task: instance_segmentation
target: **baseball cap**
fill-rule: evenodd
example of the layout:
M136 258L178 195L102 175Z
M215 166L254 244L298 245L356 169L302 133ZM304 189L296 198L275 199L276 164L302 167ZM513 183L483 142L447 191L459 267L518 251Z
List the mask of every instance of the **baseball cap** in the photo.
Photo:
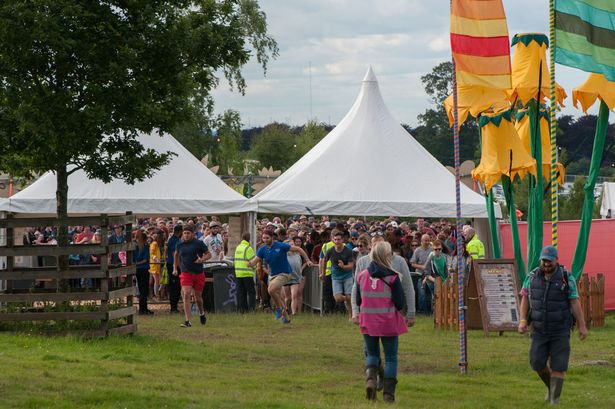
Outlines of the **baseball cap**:
M359 232L357 231L352 231L350 235L350 236L354 238L358 238L359 236Z
M209 225L210 229L212 227L220 227L221 225L220 223L216 221L211 221Z
M552 246L545 246L542 250L540 254L540 259L543 260L554 261L557 257L558 259L558 252L556 248Z
M193 225L189 224L184 224L182 227L182 231L187 231L194 232L194 230Z

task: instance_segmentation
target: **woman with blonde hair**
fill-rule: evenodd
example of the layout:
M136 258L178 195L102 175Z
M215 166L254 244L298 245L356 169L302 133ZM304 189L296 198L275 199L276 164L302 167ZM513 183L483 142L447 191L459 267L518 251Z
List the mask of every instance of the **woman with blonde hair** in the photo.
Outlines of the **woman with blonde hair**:
M397 379L397 364L398 336L408 331L406 323L401 313L405 302L404 293L399 274L391 266L392 251L391 246L388 242L378 242L373 247L371 253L372 260L367 269L357 272L357 290L355 296L356 303L359 307L359 316L352 319L359 325L364 338L365 349L366 383L366 398L371 401L376 399L378 369L380 358L380 343L382 343L385 358L383 398L385 402L394 402Z

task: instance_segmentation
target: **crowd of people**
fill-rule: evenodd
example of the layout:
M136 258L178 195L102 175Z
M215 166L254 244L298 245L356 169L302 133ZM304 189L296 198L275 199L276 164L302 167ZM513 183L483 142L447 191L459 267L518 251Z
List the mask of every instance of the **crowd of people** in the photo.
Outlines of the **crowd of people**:
M299 215L283 221L280 217L257 219L255 241L246 231L236 249L229 249L229 228L216 217L139 219L131 235L126 235L122 225L113 226L107 237L108 244L124 243L128 236L137 244L131 259L135 266L140 314L151 315L147 300L168 301L171 313L179 314L179 300L183 300L183 327L190 328L193 301L202 326L207 321L203 296L206 284L204 262L233 261L237 284L239 312L250 312L258 309L275 312L276 319L285 324L302 311L302 296L308 267L318 266L318 276L323 284L323 313L347 313L349 320L358 325L364 340L366 399L374 400L378 391L383 391L383 400L395 402L398 337L414 324L415 313L430 314L435 281L439 277L445 281L461 267L467 275L473 259L485 258L485 248L470 223L465 223L460 233L446 218L435 221L420 218L410 222L391 217L383 220L366 220L359 218L337 219ZM558 263L558 254L556 248L547 245L540 254L541 266L529 273L521 292L519 332L524 333L532 323L531 365L547 387L546 401L558 403L570 353L570 330L576 321L582 340L587 334L574 279ZM69 227L70 242L75 245L102 243L102 231L92 226ZM57 244L57 229L46 227L25 229L23 245ZM69 264L89 265L101 263L99 255L69 255ZM125 251L109 254L109 264L114 267L127 264ZM71 280L72 287L88 287L97 284L87 280ZM554 321L554 314L564 319ZM380 357L380 344L385 358ZM457 253L459 243L463 254Z

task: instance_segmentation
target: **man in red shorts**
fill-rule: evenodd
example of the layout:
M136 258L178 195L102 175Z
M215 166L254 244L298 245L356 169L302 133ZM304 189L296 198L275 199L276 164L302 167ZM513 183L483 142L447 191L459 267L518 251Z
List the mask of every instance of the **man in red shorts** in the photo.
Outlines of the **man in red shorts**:
M194 237L194 232L193 225L187 224L182 227L182 240L177 244L174 256L174 262L175 266L173 274L176 275L181 271L180 280L185 317L182 327L191 327L190 316L191 318L191 296L193 294L199 310L201 324L205 326L206 320L203 304L202 293L205 283L205 275L203 271L203 263L211 257L207 247L202 241L198 240Z

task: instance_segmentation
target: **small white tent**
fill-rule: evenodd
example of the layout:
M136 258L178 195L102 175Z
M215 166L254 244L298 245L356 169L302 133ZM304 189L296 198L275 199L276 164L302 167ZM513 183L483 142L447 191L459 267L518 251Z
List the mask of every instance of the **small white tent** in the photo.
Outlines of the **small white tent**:
M170 151L176 154L165 167L151 174L150 178L132 185L116 179L107 184L101 181L89 179L84 171L78 170L69 176L68 209L69 214L122 214L129 210L138 215L186 215L235 213L255 210L255 206L223 182L170 135L140 134L139 140L145 148L150 148L160 152ZM40 215L56 214L56 177L54 173L47 172L31 185L10 198L0 201L0 211Z
M604 182L602 192L602 201L600 210L600 214L602 218L615 218L615 183Z
M288 170L253 198L257 203L259 212L280 213L309 213L314 214L379 216L388 215L407 216L456 217L455 177L412 137L390 114L382 99L376 77L370 67L365 77L357 100L338 126ZM487 218L484 197L461 184L462 217ZM500 216L500 209L496 204L496 214Z

